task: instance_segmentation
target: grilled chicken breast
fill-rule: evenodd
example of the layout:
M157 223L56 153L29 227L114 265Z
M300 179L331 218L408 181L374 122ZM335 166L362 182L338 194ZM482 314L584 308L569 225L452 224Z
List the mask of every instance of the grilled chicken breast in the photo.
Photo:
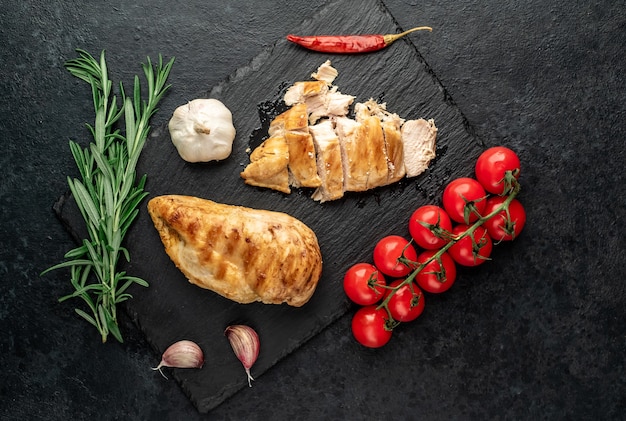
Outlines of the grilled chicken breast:
M148 211L164 245L166 253L192 284L215 292L238 303L249 303L257 301L270 304L286 303L297 308L308 302L315 290L322 272L322 257L316 236L313 231L300 221L284 213L228 205L188 196L169 195L152 198L148 204Z

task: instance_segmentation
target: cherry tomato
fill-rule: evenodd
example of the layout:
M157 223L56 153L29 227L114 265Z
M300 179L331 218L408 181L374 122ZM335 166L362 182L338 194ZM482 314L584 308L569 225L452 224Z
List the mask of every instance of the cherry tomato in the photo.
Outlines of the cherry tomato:
M455 263L451 256L445 251L438 259L434 259L429 263L417 274L416 279L417 284L425 291L431 293L441 293L446 291L451 288L455 281L457 272ZM426 250L419 255L417 261L420 263L425 263L439 251L435 250Z
M477 180L470 178L464 177L453 180L449 183L444 190L443 197L443 206L451 219L456 222L463 223L468 223L475 222L483 212L486 204L485 199L486 194L485 190Z
M383 275L375 266L368 263L357 263L348 269L344 276L343 285L346 295L355 303L361 305L367 305L374 304L384 297L386 290L384 287L386 285L386 281Z
M492 240L486 230L483 226L477 227L472 236L474 240L469 236L464 237L449 248L448 252L455 262L464 266L477 266L485 262L489 257L493 248ZM466 232L469 226L464 224L459 224L453 228L452 233L455 235L460 235Z
M481 154L478 159L475 166L475 173L477 179L487 192L498 194L503 194L505 187L505 177L506 171L511 171L515 178L519 178L520 168L520 160L516 153L510 149L502 146L496 146L488 149Z
M355 314L352 320L352 331L353 335L358 342L364 346L371 348L378 348L383 346L391 340L392 331L387 325L389 318L387 311L383 308L378 309L374 304L369 306L361 307Z
M422 314L425 304L424 294L414 282L399 287L388 301L388 310L395 321L402 322L407 322L412 321ZM404 281L400 279L392 282L389 286L397 287ZM386 296L390 296L393 290L389 289L386 294Z
M417 209L410 218L409 223L409 231L411 236L419 247L426 249L436 249L440 248L449 242L449 238L445 235L451 231L452 225L450 218L443 208L433 205L425 205Z
M416 251L412 244L403 237L396 235L392 235L382 238L376 245L373 254L374 265L385 275L397 278L406 276L413 269L407 265L397 260L403 256L411 262L415 262L417 255Z
M493 217L486 221L483 225L487 230L490 236L495 242L504 241L511 241L519 235L525 225L526 219L526 214L523 205L517 199L513 199L510 203L508 209L508 214L503 210ZM488 199L485 210L485 216L494 211L504 202L506 198L502 196L493 196Z

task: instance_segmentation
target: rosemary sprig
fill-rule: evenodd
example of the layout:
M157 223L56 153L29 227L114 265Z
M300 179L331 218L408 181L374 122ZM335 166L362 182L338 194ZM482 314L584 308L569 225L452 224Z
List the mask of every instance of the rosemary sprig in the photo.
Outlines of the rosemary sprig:
M78 49L79 57L66 62L65 66L71 74L89 83L92 91L95 114L95 123L87 126L94 140L84 150L76 141L70 141L69 145L80 174L80 179L68 177L68 185L85 222L89 238L83 240L82 245L65 253L65 261L44 271L42 275L52 270L63 268L70 268L70 280L75 292L60 298L60 302L73 298L81 298L87 305L89 312L76 308L78 314L98 329L105 343L110 332L118 341L124 342L118 326L116 305L132 297L126 290L133 284L148 286L146 281L117 270L120 255L130 262L129 252L122 244L127 231L139 213L138 206L147 194L144 190L146 175L137 179L136 166L150 129L149 120L157 110L157 104L171 85L165 85L174 60L164 64L161 56L154 67L148 56L147 63L142 64L147 84L147 99L142 99L139 77L135 76L132 97L126 96L122 83L119 83L122 107L118 109L118 101L111 91L112 83L109 79L104 50L99 61L85 51ZM123 118L125 132L120 131L117 124Z

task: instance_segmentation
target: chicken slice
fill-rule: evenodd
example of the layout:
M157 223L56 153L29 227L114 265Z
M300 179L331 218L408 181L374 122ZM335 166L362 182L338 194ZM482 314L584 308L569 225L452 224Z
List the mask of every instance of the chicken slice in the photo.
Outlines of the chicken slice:
M284 101L286 105L291 106L300 103L305 103L308 97L323 96L329 91L329 85L324 81L315 80L317 81L302 81L296 82L285 92Z
M317 163L315 149L312 136L307 132L287 131L284 135L287 142L289 158L288 162L289 174L289 185L296 187L306 187L317 188L323 183L317 172Z
M338 71L332 67L330 60L326 60L323 64L318 67L317 72L311 74L311 77L314 79L326 82L329 85L333 83L338 74Z
M308 132L308 117L306 104L301 103L295 105L286 111L280 114L271 121L268 132L270 136L277 134L281 134L285 131L301 131Z
M341 155L341 151L338 138L333 129L331 120L324 120L323 122L309 127L315 146L317 153L317 171L321 180L321 184L312 195L312 199L322 202L339 199L343 196L343 173Z
M348 114L350 105L354 102L355 97L350 95L343 94L337 90L337 87L334 87L327 93L325 102L326 106L326 115L323 115L328 117L337 116L345 116Z
M309 124L314 124L323 117L344 116L349 112L349 108L355 98L354 96L342 94L335 85L331 87L323 81L307 81L305 82L297 82L288 89L284 96L285 104L289 106L304 103L306 106L309 116Z
M269 132L271 137L279 135L284 137L288 146L288 155L289 185L296 187L311 187L315 188L321 186L321 181L317 173L315 151L313 141L308 129L308 119L306 105L303 103L295 105L275 118L270 124Z
M297 308L308 302L315 290L322 273L322 258L316 234L301 221L283 213L222 204L194 197L172 195L155 197L148 202L148 211L164 245L166 253L192 284L215 292L238 303L249 303L257 301L269 304L286 303Z
M246 184L254 186L270 188L286 193L290 193L288 168L289 158L289 151L287 142L284 136L277 135L267 139L250 154L250 162L240 174Z
M362 164L368 167L367 189L378 187L387 184L388 173L389 174L387 161L388 161L384 135L380 117L373 113L370 107L370 103L377 104L372 100L365 103L357 103L355 106L355 120L364 126L364 135L359 141L359 146L366 151L367 161Z
M339 140L341 153L344 183L344 191L363 191L367 190L367 181L369 169L367 153L367 149L359 146L363 145L360 141L364 136L364 128L362 124L354 120L347 117L339 117L335 119L335 130Z
M384 135L388 171L388 175L386 184L390 184L398 181L403 178L406 174L404 163L404 153L401 132L401 128L400 121L396 120L387 120L381 122Z
M373 116L380 119L384 135L385 149L385 153L387 161L388 173L386 184L390 184L399 180L405 176L403 152L403 146L401 136L401 127L404 122L398 115L387 111L385 103L377 103L375 100L371 99L363 103L356 104L355 111L357 115L357 119L367 116Z
M369 170L367 180L367 189L375 188L387 184L388 173L387 160L385 146L384 136L380 120L376 117L364 117L360 122L364 128L364 137L359 141L364 149L366 149L368 158L367 163Z
M414 177L420 174L426 170L430 162L436 155L435 150L436 138L438 129L435 125L434 120L416 119L418 120L409 120L404 123L401 130L404 155L404 164L407 177Z

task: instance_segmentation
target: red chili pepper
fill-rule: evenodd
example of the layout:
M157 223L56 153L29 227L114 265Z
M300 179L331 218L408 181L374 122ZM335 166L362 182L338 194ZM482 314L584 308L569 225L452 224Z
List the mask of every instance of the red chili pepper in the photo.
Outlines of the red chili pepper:
M412 32L423 30L433 31L431 27L423 26L425 27L417 27L398 34L390 34L384 35L380 34L360 35L332 35L310 36L299 36L291 34L287 35L288 40L308 49L320 52L331 53L342 53L347 54L371 52L380 50L386 47L398 39Z

